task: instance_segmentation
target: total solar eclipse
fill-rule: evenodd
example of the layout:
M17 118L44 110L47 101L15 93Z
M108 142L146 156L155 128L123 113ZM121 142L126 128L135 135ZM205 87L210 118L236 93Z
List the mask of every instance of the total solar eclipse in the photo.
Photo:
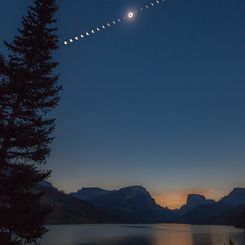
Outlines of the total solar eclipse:
M156 1L149 2L143 6L142 5L139 9L133 10L131 10L125 15L116 19L109 21L106 22L98 26L96 26L92 28L89 30L84 31L84 32L74 36L75 37L70 37L65 41L64 42L65 45L71 44L77 41L87 38L100 32L103 30L110 28L120 23L124 22L128 20L133 20L137 13L137 15L144 12L144 10L148 10L157 6L160 6L160 2L161 3L165 2L165 0L154 0Z
M134 13L133 12L129 12L128 15L129 20L130 19L134 17Z

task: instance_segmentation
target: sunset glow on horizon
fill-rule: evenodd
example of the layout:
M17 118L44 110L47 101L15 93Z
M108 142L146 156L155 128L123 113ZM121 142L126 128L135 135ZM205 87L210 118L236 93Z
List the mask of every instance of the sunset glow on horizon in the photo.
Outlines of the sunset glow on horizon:
M205 196L206 199L212 199L216 201L217 201L229 192L227 191L217 191L205 189L189 189L191 190L186 190L173 192L153 193L152 194L153 197L158 204L164 207L168 207L170 209L178 209L183 205L186 203L187 198L188 194L199 194Z

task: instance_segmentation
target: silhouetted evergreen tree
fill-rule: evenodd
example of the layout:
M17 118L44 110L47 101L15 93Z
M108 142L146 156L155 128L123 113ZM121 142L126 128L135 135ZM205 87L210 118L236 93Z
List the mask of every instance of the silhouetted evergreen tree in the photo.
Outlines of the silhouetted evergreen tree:
M9 56L5 59L0 55L0 244L38 244L38 239L45 235L44 218L48 210L40 206L40 199L43 193L34 192L33 188L37 183L45 179L50 175L50 171L45 171L40 169L40 165L45 164L50 152L50 144L53 139L52 134L55 124L55 119L50 119L47 113L56 106L59 100L59 92L62 88L57 84L58 76L53 74L53 70L57 67L58 63L53 60L53 53L58 47L54 15L57 10L55 0L35 0L33 6L29 7L27 16L22 18L22 24L18 34L11 43L4 42L9 51Z

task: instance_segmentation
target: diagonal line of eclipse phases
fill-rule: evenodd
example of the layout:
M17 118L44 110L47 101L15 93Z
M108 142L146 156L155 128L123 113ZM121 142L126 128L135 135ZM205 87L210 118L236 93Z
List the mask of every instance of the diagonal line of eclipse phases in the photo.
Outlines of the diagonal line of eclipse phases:
M104 30L114 26L115 25L127 20L132 20L136 15L156 6L160 6L160 4L165 2L165 0L156 0L146 4L138 9L130 11L125 15L123 17L112 20L113 21L106 22L103 24L93 28L80 34L70 38L64 41L64 45L69 45L75 42L86 38Z

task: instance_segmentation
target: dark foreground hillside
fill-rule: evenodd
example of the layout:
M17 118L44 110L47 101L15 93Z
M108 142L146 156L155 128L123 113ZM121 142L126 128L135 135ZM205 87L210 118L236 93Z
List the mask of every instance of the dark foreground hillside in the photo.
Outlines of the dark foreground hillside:
M46 221L47 224L72 224L95 223L112 223L116 221L111 218L105 213L85 202L71 196L60 191L59 191L50 184L46 182L43 184L41 184L36 187L37 190L45 191L46 194L42 197L42 205L46 205L51 207L51 213L47 216Z

